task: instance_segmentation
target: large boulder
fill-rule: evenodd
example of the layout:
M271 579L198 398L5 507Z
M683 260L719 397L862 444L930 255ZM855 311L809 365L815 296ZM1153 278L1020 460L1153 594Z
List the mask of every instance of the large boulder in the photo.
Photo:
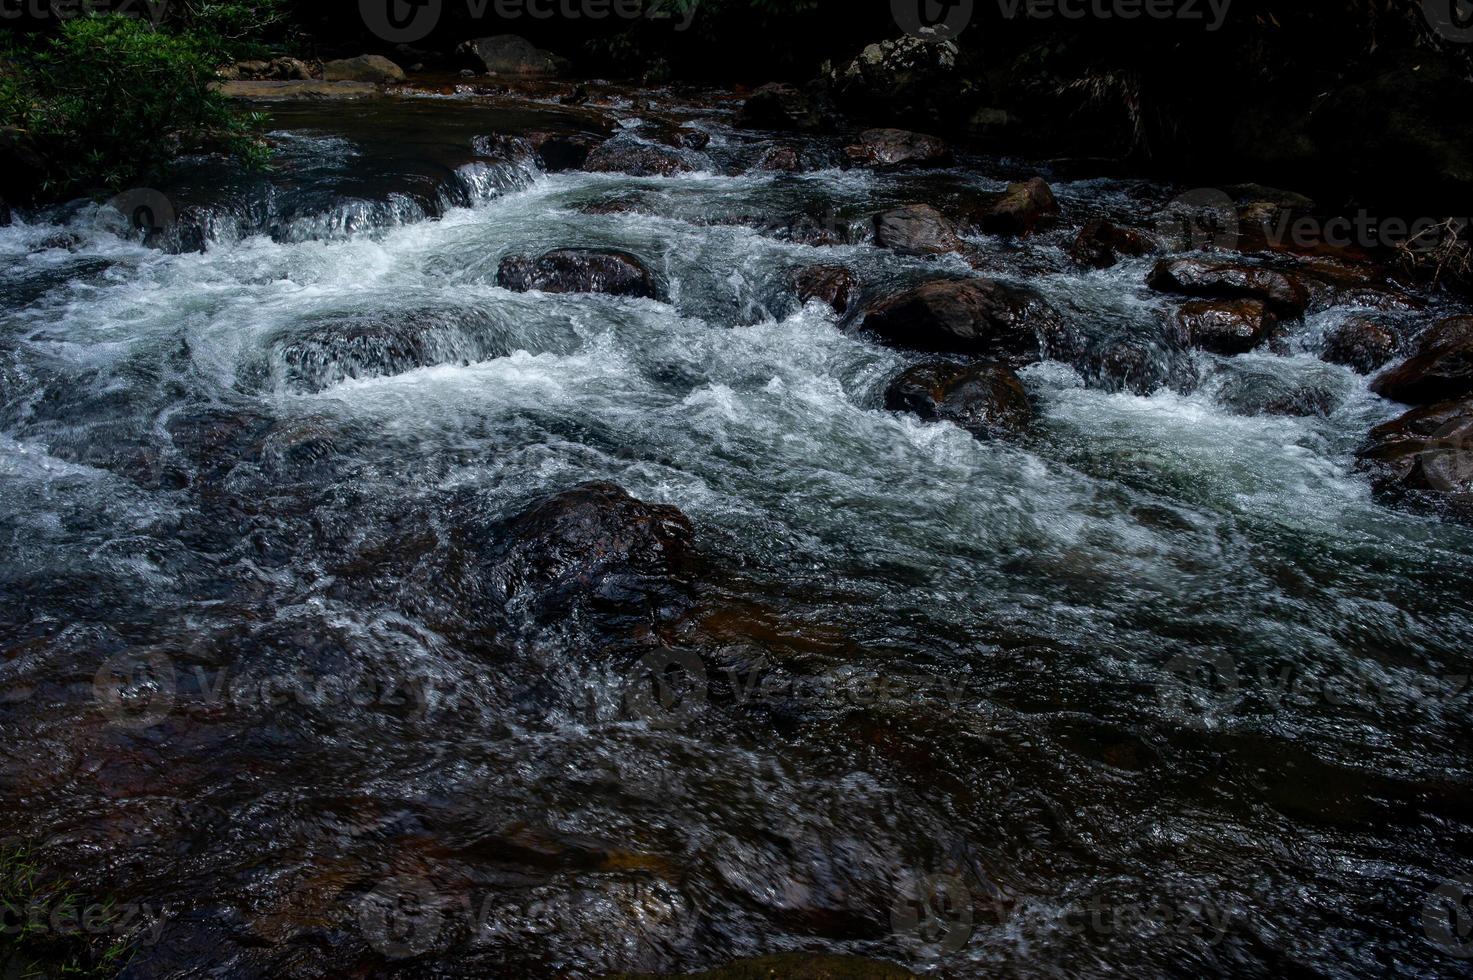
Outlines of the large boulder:
M814 299L824 302L840 314L847 312L857 287L857 281L852 271L841 265L820 265L801 270L795 277L795 285L798 297L804 304Z
M978 215L977 222L981 229L990 234L1020 236L1028 235L1046 219L1058 214L1060 209L1049 185L1040 177L1033 177L1026 181L1011 183L1004 194Z
M1057 313L1040 296L1030 290L981 278L931 282L870 305L863 320L863 327L890 345L915 350L968 354L996 359L1015 369L1051 356L1073 356L1076 344Z
M1121 256L1140 257L1149 254L1154 248L1153 243L1142 233L1134 229L1122 228L1105 219L1092 219L1082 228L1069 249L1070 256L1080 265L1092 268L1103 269L1116 265Z
M548 252L535 259L523 256L509 256L503 260L498 271L497 284L515 292L538 291L556 293L599 293L612 295L653 298L658 294L653 276L640 260L624 252L589 249L562 249Z
M1325 361L1349 367L1359 373L1368 374L1383 366L1396 355L1400 341L1395 330L1380 320L1364 315L1354 315L1327 334L1322 356Z
M1389 500L1431 510L1465 521L1473 520L1473 400L1450 400L1416 409L1373 430L1359 454L1359 464L1369 475L1376 494Z
M1412 357L1401 364L1380 374L1372 381L1371 389L1382 396L1408 404L1426 404L1465 396L1473 392L1473 317L1454 317L1440 321L1427 330L1418 341Z
M845 63L825 67L824 78L841 108L854 116L884 122L902 121L913 126L916 120L943 121L955 113L962 74L957 67L959 48L952 40L932 41L908 35L867 45L856 57Z
M376 84L388 84L404 82L406 78L404 71L397 65L388 59L378 55L365 55L354 58L331 61L324 63L322 77L325 82L366 82Z
M923 204L910 204L878 214L874 219L875 244L908 255L940 254L957 250L962 244L952 223L934 208Z
M584 168L590 155L604 140L599 135L583 132L558 132L533 130L514 135L499 134L476 141L478 151L485 155L511 160L534 156L546 172L552 173Z
M1234 355L1248 352L1267 340L1277 325L1277 318L1264 302L1252 299L1222 301L1195 301L1184 304L1176 313L1176 321L1181 333L1191 345L1220 355Z
M936 167L949 165L953 158L949 146L939 138L902 129L883 128L867 130L861 133L856 143L845 148L845 153L851 163L861 166L886 167L910 166L921 167Z
M1278 316L1288 318L1300 317L1305 311L1310 298L1308 289L1295 277L1280 271L1235 263L1182 258L1161 260L1155 267L1148 281L1153 289L1212 299L1251 299L1263 302Z
M892 411L910 412L927 421L949 421L983 439L1013 437L1025 431L1034 415L1024 386L1015 373L1005 365L988 361L971 365L937 360L908 369L892 383L886 393L886 408Z
M625 135L620 135L609 140L591 152L584 163L584 169L591 172L622 173L637 177L663 176L692 171L695 167L680 150L662 145L642 142Z
M738 115L737 125L749 128L810 132L822 129L826 121L808 94L793 86L779 83L771 83L758 88L744 103Z
M377 84L369 82L309 80L305 81L223 81L212 84L211 88L230 98L254 101L296 100L348 100L376 96L381 91Z
M520 36L505 34L476 39L463 43L457 50L462 56L490 74L530 77L556 76L565 74L570 66L567 60L538 48Z

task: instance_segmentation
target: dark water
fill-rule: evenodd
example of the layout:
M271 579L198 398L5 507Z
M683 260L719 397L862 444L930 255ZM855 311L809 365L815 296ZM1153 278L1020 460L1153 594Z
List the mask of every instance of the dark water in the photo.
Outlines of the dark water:
M77 895L137 910L123 970L129 976L569 975L688 970L794 950L874 956L935 976L1448 975L1468 972L1467 918L1449 920L1436 888L1473 872L1469 531L1377 505L1352 458L1369 427L1399 413L1352 373L1317 359L1321 336L1355 308L1322 302L1273 354L1185 355L1200 382L1185 393L1117 394L1057 362L1023 372L1041 417L1018 444L992 443L882 410L885 385L912 361L793 297L792 272L821 261L850 265L872 295L931 278L976 274L961 258L907 259L867 244L801 245L806 228L853 239L869 215L896 201L954 203L1001 187L1027 167L980 159L942 173L729 174L762 150L719 111L660 107L712 135L693 173L664 178L561 172L490 158L483 137L536 125L640 137L648 106L616 105L608 116L424 99L398 106L277 109L280 172L266 182L201 167L168 189L188 252L145 247L91 206L0 231L0 717L3 826ZM467 534L595 478L690 516L702 566L691 603L656 640L591 616L519 617L448 583ZM1143 286L1152 258L1080 273L1062 251L1087 216L1149 224L1177 190L1137 181L1055 179L1063 225L1025 243L973 238L973 257L994 275L1038 288L1092 341L1158 337L1173 301ZM661 281L662 301L509 293L494 285L501 257L560 246L616 246L641 256ZM707 675L663 703L634 697L652 650L677 650ZM1308 381L1331 394L1327 418L1251 415L1266 394ZM1399 314L1413 331L1437 309Z

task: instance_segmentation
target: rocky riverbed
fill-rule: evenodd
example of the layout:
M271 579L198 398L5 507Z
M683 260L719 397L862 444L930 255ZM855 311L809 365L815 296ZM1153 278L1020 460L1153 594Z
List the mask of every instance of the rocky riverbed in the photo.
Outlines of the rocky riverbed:
M277 169L261 177L194 160L166 186L124 195L118 211L82 204L21 216L0 231L0 728L14 748L0 768L6 834L82 901L130 911L51 938L119 948L125 976L598 976L732 970L727 976L1439 974L1473 952L1449 915L1472 857L1467 674L1473 339L1468 310L1352 250L1281 246L1265 230L1313 205L1253 186L1210 195L1049 161L987 157L925 135L821 120L794 90L731 93L443 80L345 102L270 102Z

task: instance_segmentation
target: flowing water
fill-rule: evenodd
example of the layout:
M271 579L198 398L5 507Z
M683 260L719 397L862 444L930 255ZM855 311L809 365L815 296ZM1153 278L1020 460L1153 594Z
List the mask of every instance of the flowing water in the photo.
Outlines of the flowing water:
M704 969L747 956L799 950L866 955L942 976L1455 973L1472 949L1423 922L1434 889L1473 870L1467 637L1473 634L1473 534L1375 503L1352 457L1370 427L1400 413L1354 374L1314 356L1322 333L1354 310L1334 303L1307 316L1277 353L1187 359L1198 383L1134 396L1050 361L1022 373L1040 414L1028 436L1007 445L883 410L884 388L916 356L881 347L825 307L794 299L792 273L815 263L848 264L873 296L923 280L976 274L961 258L905 258L865 243L859 229L886 204L992 192L1027 168L990 159L927 175L823 167L801 175L730 172L749 144L719 110L675 107L713 137L692 173L650 178L565 171L479 157L475 138L573 118L557 110L419 99L409 108L276 109L279 173L267 180L202 168L169 190L189 249L146 247L90 205L0 229L0 707L4 826L84 895L137 907L145 924L124 970L135 976L571 975ZM594 617L517 623L440 586L457 536L593 479L690 516L704 573L688 645L709 677L676 703L631 712L628 685L644 645ZM991 275L1033 285L1091 339L1157 336L1174 302L1143 286L1153 258L1081 273L1062 249L1088 215L1147 224L1176 191L1142 181L1053 179L1066 227L1025 241L970 240ZM509 293L494 284L501 257L563 246L615 246L643 258L661 283L661 300ZM1267 394L1309 382L1330 396L1325 418L1252 414ZM853 243L814 247L797 230L813 224ZM133 672L121 696L98 679L114 667ZM638 139L638 106L612 113Z

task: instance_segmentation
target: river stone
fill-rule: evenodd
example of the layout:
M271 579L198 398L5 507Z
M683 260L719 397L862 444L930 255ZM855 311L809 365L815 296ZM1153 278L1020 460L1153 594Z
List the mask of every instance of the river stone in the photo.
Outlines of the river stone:
M1220 355L1234 355L1248 352L1265 341L1277 325L1277 319L1264 303L1252 298L1226 301L1201 300L1186 303L1175 313L1177 325L1189 344Z
M801 173L806 169L799 152L795 147L784 145L773 145L766 150L755 166L756 170L774 172Z
M212 83L210 88L229 98L257 101L290 100L300 99L311 100L350 100L378 95L380 90L376 84L365 82L312 80L308 81L224 81Z
M477 148L483 155L510 160L532 156L539 161L546 172L553 173L584 168L590 154L604 140L600 136L588 133L574 132L528 131L515 134L499 134L477 141Z
M1010 184L1004 194L981 213L976 222L988 234L1024 236L1032 232L1046 219L1059 213L1060 209L1049 185L1039 176L1025 181Z
M626 135L620 135L608 140L589 154L583 168L591 172L605 172L622 173L637 177L664 176L691 171L695 169L680 151L670 147L640 142Z
M887 410L912 413L926 421L949 421L980 438L987 439L1017 436L1026 430L1034 415L1024 386L1012 369L995 362L964 364L942 361L920 364L904 372L888 387L885 403Z
M620 251L587 249L561 249L548 252L535 259L523 256L508 256L500 264L497 279L498 286L517 292L538 291L556 293L592 293L649 298L656 298L655 282L648 268L635 256Z
M1325 361L1349 367L1361 374L1369 374L1387 363L1397 352L1399 341L1397 334L1391 327L1371 317L1357 315L1351 317L1327 335L1322 356Z
M463 43L456 51L464 57L470 58L486 72L492 74L535 77L563 75L571 67L567 60L540 49L520 36L505 34L476 39Z
M402 69L387 58L377 55L364 55L354 58L326 62L323 67L323 80L331 82L341 81L386 84L402 82L406 80L406 76Z
M1069 249L1070 256L1079 264L1086 267L1101 269L1113 267L1119 260L1120 256L1139 257L1149 254L1153 249L1152 243L1141 233L1133 229L1122 228L1105 219L1095 219L1088 222L1081 230Z
M1075 342L1056 313L1036 292L982 278L932 282L878 301L867 310L862 326L890 345L916 350L967 354L997 359L1015 369L1051 356L1072 355Z
M624 974L611 976L607 980L780 980L894 980L918 980L917 975L895 964L860 957L803 953L786 953L739 961L697 973L667 974Z
M875 244L908 255L940 254L957 250L962 245L951 222L934 208L924 204L910 204L878 214L874 219Z
M1254 266L1194 259L1164 259L1156 265L1148 281L1152 289L1212 299L1248 299L1262 301L1279 317L1296 318L1305 313L1310 297L1307 288L1297 279L1283 272Z
M1399 418L1373 429L1358 455L1358 463L1371 479L1373 489L1380 498L1429 510L1466 522L1473 522L1473 400L1462 399L1416 408Z
M1412 357L1401 364L1378 375L1371 383L1371 390L1387 398L1409 404L1428 404L1473 393L1473 317L1453 317L1440 321L1427 330L1418 341Z
M1253 371L1231 377L1218 392L1218 401L1235 413L1246 416L1327 417L1340 405L1340 397L1327 380L1311 378L1284 378L1268 372Z
M824 120L807 94L793 86L780 83L770 83L759 88L745 101L737 117L738 126L749 128L811 132L823 128Z
M945 142L935 137L899 129L882 128L867 130L861 133L857 143L846 147L845 152L849 160L856 165L886 167L907 165L921 167L936 167L949 165L953 160L951 151Z
M1190 354L1180 345L1157 338L1131 336L1110 338L1094 346L1074 364L1091 386L1112 392L1128 392L1141 396L1149 395L1163 388L1184 392L1192 390L1199 380Z
M815 299L822 301L841 314L847 311L858 286L854 273L842 265L819 265L802 270L795 276L795 285L799 300L805 303Z

